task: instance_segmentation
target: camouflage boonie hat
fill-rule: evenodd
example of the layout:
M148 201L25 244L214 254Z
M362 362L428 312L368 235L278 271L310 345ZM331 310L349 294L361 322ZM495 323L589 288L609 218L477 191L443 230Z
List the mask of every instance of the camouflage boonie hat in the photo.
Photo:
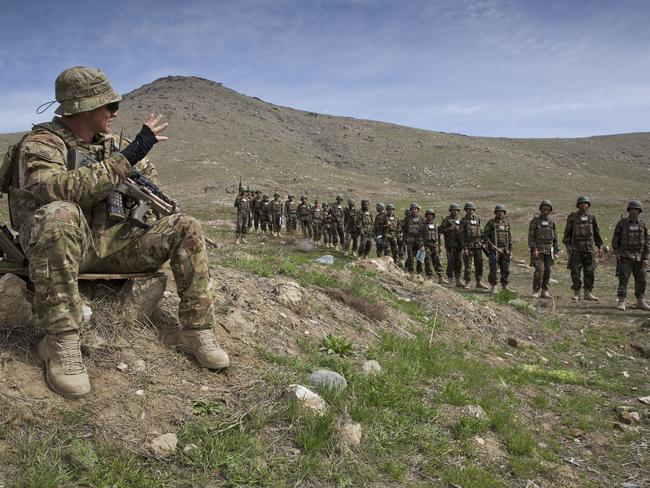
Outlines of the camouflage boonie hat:
M90 111L107 104L120 101L123 97L114 91L105 74L100 69L78 66L64 70L55 80L55 98L60 104L55 113L59 115L73 115L78 113Z

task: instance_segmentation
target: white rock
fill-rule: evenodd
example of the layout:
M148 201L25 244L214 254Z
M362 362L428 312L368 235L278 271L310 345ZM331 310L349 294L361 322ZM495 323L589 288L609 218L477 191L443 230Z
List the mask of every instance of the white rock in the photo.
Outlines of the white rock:
M136 359L133 363L132 368L133 371L137 373L137 372L141 372L145 371L146 367L146 364L144 360L140 359Z
M210 389L210 387L206 385L203 385L200 387L200 391L209 391Z
M642 397L638 398L639 401L645 404L646 404L650 405L650 396L645 396L647 397Z
M285 397L289 399L296 399L303 406L314 413L321 414L326 410L327 404L319 395L303 385L293 384L287 387L285 391Z
M198 451L199 447L195 444L188 444L184 446L183 451L185 453L190 453Z
M464 407L463 411L469 416L476 418L480 420L487 420L488 416L480 405L469 405Z
M89 322L92 317L93 313L91 308L88 305L84 304L82 305L83 309L83 319L82 319L84 323Z
M476 442L480 445L485 445L485 440L482 438L477 436L474 438Z
M382 369L380 364L375 360L368 360L363 364L362 369L365 373L370 374L375 374L380 373Z
M144 390L140 389L139 389L135 391L135 395L140 396L144 396Z
M172 433L167 433L154 438L149 444L149 447L154 454L159 457L163 457L172 454L176 449L178 440L176 434Z
M354 422L343 424L340 430L341 440L346 444L350 446L357 446L361 444L362 431L361 424Z
M126 363L122 362L118 363L117 366L116 366L118 370L123 372L124 371L128 370L128 366Z

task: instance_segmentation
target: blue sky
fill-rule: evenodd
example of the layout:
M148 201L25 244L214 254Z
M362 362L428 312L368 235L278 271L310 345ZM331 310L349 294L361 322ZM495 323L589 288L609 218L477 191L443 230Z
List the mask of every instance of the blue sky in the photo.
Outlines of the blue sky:
M108 2L55 1L47 2L0 0L3 14L0 21L0 132L27 130L32 123L51 118L52 110L41 116L35 114L36 106L53 98L54 79L62 69L75 65L97 66L106 72L117 90L124 93L164 75L196 75L217 81L239 92L277 104L318 112L379 120L427 129L466 134L513 137L571 137L650 130L648 119L650 104L650 2L639 0L560 0L534 1L512 0L331 0L309 1L287 0Z

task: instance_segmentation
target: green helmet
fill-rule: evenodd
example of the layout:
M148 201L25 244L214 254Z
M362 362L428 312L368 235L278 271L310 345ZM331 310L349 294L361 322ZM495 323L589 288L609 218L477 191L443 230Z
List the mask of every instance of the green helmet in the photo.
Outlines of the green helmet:
M476 208L475 204L472 202L466 202L464 205L464 210L472 209L475 210Z
M59 115L72 115L93 110L109 103L118 102L122 99L121 95L114 91L105 74L100 69L78 66L64 70L55 80L55 98L60 104L55 113Z
M501 204L497 204L494 209L494 213L500 212L501 211L505 213L506 212L506 208L505 206Z
M265 194L262 196L263 199L268 200L269 198L269 196Z
M580 204L585 203L586 203L590 206L591 204L590 199L586 196L582 195L584 196L579 196L577 199L576 206L578 207Z
M377 212L378 211L383 210L385 209L385 205L381 202L378 202L376 205Z
M642 205L640 201L636 200L633 200L628 203L627 208L628 212L631 209L639 209L642 213Z
M356 205L356 203L354 199L350 198L349 200L348 198L348 204L350 205L354 205L352 206Z
M343 198L341 195L337 195L336 197L336 201L340 202L341 200L342 202Z
M548 206L552 212L552 204L550 200L542 200L542 201L539 206L539 209L540 211L543 206Z
M449 206L449 211L455 210L459 210L461 209L459 204L455 203L451 203Z
M392 204L387 204L386 206L386 210L395 210L395 206Z
M415 209L414 208L420 209L420 208L419 204L418 204L414 202L412 203L411 204L409 208L411 209Z
M288 199L291 200L295 197L294 196L293 194L288 194Z
M275 192L274 195L275 198L280 197L279 193Z
M426 210L425 215L425 216L429 214L432 214L435 218L435 211L432 209L430 208Z
M360 206L369 205L369 200L365 199L362 199L360 203L362 205Z

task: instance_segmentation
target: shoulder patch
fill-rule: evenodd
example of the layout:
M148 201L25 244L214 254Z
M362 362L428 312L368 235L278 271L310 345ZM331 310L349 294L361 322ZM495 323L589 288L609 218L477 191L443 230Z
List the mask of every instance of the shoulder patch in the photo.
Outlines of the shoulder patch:
M33 156L50 162L59 163L65 163L65 154L66 152L64 144L63 148L42 142L31 139L24 142L21 147L21 150L24 154Z

